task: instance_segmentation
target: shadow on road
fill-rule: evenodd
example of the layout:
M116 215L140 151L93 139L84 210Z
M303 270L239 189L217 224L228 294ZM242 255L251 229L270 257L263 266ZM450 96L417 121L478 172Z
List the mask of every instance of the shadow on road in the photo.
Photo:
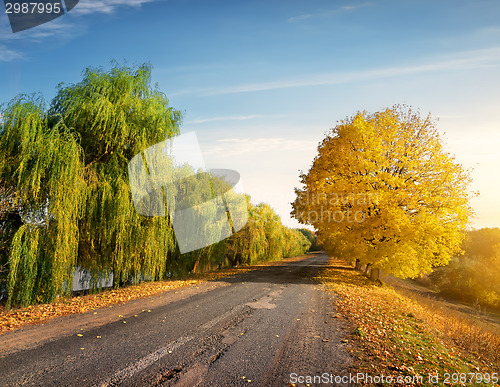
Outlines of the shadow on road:
M217 280L218 281L233 284L245 282L265 283L276 284L311 284L313 278L319 271L328 266L328 262L329 258L326 254L321 252L312 255L305 259L287 262L280 262L276 265L268 266L263 265L261 268L245 273Z

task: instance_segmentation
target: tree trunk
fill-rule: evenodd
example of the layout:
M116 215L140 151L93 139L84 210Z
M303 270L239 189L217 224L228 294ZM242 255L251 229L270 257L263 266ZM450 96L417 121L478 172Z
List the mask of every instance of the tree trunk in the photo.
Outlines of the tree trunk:
M366 266L364 271L365 275L370 276L371 270L371 263L368 263Z
M356 259L355 264L355 270L361 270L361 264L359 259Z
M379 268L372 268L370 275L370 279L375 281L379 279Z
M192 272L193 273L197 273L199 264L199 260L196 260L193 267Z

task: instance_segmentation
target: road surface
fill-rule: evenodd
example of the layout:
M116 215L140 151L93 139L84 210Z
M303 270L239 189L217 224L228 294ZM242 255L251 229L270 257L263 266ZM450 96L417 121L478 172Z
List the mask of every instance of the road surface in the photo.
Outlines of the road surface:
M266 267L229 278L166 292L159 295L85 313L51 320L43 325L29 326L0 336L0 386L68 386L287 386L301 376L328 375L346 375L352 362L347 350L347 324L343 318L338 318L331 296L309 278L328 261L326 254L315 254L304 259Z

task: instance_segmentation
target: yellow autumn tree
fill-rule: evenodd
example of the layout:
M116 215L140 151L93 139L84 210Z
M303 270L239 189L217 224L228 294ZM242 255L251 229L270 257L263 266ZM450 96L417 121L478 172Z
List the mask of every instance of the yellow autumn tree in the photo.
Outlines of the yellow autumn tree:
M432 271L433 267L445 265L460 248L466 226L472 211L468 203L471 195L469 191L470 173L457 163L451 155L444 150L442 140L430 115L423 117L409 107L397 105L375 113L361 112L340 122L326 137L318 147L318 152L308 173L301 175L302 188L297 189L292 214L301 223L314 226L326 251L352 262L372 266L373 277L377 277L380 269L402 278L415 277L422 273Z

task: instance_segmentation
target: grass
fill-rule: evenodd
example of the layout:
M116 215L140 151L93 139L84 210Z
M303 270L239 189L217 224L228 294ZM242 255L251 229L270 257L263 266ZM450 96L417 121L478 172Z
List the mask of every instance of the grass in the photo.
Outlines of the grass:
M445 340L461 349L464 352L480 360L491 367L496 367L500 372L500 325L495 325L488 321L485 321L480 309L476 307L475 314L464 313L458 310L448 307L441 302L430 298L422 296L417 293L409 293L406 291L399 291L399 292L412 298L417 302L424 307L427 313L423 316L427 325L431 327L442 335Z
M223 278L257 269L260 267L278 264L284 262L303 259L307 256L301 256L278 261L262 263L251 266L243 266L201 273L191 274L182 278L153 282L144 282L140 284L117 289L105 290L99 293L76 297L62 297L53 303L32 305L20 308L13 308L7 312L4 306L0 306L0 334L17 329L25 325L41 323L50 319L66 315L82 313L102 307L125 302L135 299L143 298L155 295L165 291L198 284L204 282Z
M343 261L332 259L329 266L315 278L338 295L336 302L339 312L346 317L352 327L351 342L355 365L354 373L361 373L374 376L408 377L412 384L417 386L474 385L479 384L479 374L492 374L496 372L500 380L500 373L498 348L500 348L500 335L483 327L476 326L474 322L460 319L450 311L443 311L433 307L432 300L421 301L399 293L389 287L371 281ZM372 381L359 384L361 385L388 385ZM389 385L409 385L404 380ZM446 384L445 375L450 375ZM491 387L499 384L488 383ZM435 378L429 381L429 375Z

